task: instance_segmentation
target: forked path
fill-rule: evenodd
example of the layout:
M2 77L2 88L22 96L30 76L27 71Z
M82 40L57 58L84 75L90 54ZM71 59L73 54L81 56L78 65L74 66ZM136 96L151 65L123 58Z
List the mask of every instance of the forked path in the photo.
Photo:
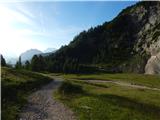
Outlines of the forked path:
M56 89L61 83L61 81L57 80L55 80L53 81L39 90L30 95L28 99L28 104L25 106L20 114L20 120L75 120L75 118L73 112L61 103L55 100L53 96L53 93Z
M135 88L144 89L151 90L160 91L160 89L159 88L155 88L141 85L132 84L128 82L115 81L111 80L86 80L86 82L95 83L111 83L116 84L122 86Z

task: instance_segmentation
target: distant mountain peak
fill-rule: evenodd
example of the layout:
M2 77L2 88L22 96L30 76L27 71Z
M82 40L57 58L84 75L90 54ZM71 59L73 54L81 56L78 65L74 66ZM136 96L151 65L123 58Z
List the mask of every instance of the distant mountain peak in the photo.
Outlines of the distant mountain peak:
M38 54L42 54L43 52L37 49L30 49L24 52L20 55L21 57L21 59L22 61L31 60L33 56Z

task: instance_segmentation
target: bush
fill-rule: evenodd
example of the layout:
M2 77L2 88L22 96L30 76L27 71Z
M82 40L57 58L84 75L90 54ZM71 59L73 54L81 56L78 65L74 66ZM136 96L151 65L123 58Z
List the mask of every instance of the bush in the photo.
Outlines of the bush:
M64 95L75 94L82 93L83 91L82 86L74 84L74 83L64 81L59 88L58 91L59 92Z

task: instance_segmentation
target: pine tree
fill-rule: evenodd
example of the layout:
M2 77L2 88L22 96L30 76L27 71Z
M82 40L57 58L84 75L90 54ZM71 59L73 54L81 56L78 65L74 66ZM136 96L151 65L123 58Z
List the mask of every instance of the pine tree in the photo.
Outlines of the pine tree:
M16 69L21 69L22 68L21 57L20 55L18 62L17 60L17 62L15 66Z
M39 56L39 62L38 60L39 64L39 67L40 71L44 71L46 67L45 61L42 55Z
M37 55L34 55L31 61L31 70L36 71L40 71L39 66L39 59Z
M1 56L1 66L6 66L6 62L2 55Z
M29 70L30 68L30 62L27 60L25 63L25 69Z
M21 56L19 58L19 68L21 68L22 67Z

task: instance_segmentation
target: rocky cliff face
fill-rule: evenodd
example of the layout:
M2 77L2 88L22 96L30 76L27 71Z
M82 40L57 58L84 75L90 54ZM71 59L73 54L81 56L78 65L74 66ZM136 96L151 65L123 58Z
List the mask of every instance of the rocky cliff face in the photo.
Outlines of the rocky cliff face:
M127 12L123 12L123 14L127 14L127 15L131 16L131 19L136 27L136 31L138 32L134 34L135 38L134 39L135 42L134 43L132 52L136 54L133 56L139 56L139 58L143 59L143 63L141 60L137 61L138 63L134 64L134 66L129 66L132 68L127 68L127 70L130 69L135 72L137 71L139 72L143 72L147 74L160 74L160 59L159 61L160 53L160 2L141 2L136 5L129 8ZM137 60L137 57L131 57L132 61ZM130 64L133 64L135 62L130 62ZM133 69L136 68L135 70Z
M148 4L140 6L137 6L134 10L137 12L133 12L134 13L130 15L133 15L136 19L137 17L137 22L141 24L142 27L137 36L137 43L135 45L135 51L141 52L141 53L145 51L148 53L152 54L154 52L158 51L160 48L160 2L148 2ZM131 13L132 11L131 9Z
M160 2L150 2L150 4L145 3L147 4L146 5L138 6L135 9L136 12L135 13L137 16L138 22L139 20L142 24L144 23L143 27L142 27L137 36L137 42L135 45L134 50L138 52L141 56L144 53L146 53L150 55L151 56L148 60L146 65L145 66L145 73L148 74L160 74L160 59L159 61L160 53Z

